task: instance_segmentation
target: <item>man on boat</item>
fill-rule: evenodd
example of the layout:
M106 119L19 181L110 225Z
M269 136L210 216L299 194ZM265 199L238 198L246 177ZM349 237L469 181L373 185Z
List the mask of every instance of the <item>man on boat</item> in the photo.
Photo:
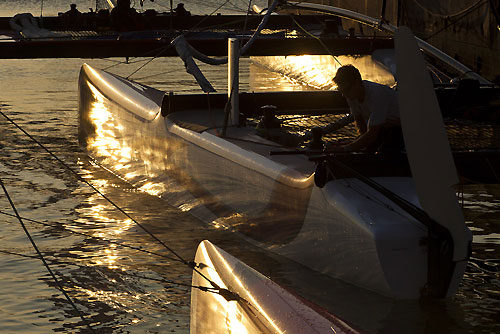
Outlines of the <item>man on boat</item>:
M172 11L174 11L176 16L191 16L191 14L189 10L188 12L185 8L183 3L179 3L175 9Z
M82 18L82 13L77 9L77 5L73 3L73 4L70 5L70 10L69 10L62 14L62 18L63 24L66 27L71 29L79 26L81 22Z
M339 90L346 99L350 109L350 115L336 122L321 128L321 134L326 134L334 131L354 121L356 125L359 135L354 141L346 145L336 146L330 149L337 151L343 151L347 152L356 151L376 151L401 150L404 146L400 124L399 108L398 103L397 92L389 87L384 85L364 80L362 80L360 73L357 68L352 65L346 65L339 68L333 80L337 85Z
M135 9L130 7L131 5L130 0L118 0L116 6L112 10L110 16L111 22L113 27L118 31L123 31L144 30L144 25L142 19Z

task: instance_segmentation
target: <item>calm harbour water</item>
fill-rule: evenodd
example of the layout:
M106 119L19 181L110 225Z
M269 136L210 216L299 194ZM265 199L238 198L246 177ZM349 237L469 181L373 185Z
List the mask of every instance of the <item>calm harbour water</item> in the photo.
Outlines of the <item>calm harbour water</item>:
M450 300L434 302L396 302L349 287L270 254L265 254L247 245L229 232L217 230L159 198L140 192L91 161L77 144L78 108L77 84L79 68L84 61L103 69L121 60L48 59L44 60L0 60L0 107L2 111L127 212L185 258L192 259L198 242L208 239L282 284L297 289L300 294L314 299L362 331L375 333L500 333L500 185L472 185L464 187L464 212L469 226L474 233L473 254L458 293ZM191 280L191 271L177 262L126 247L132 246L166 255L170 254L85 184L80 181L0 115L0 176L33 238L75 303L98 333L189 333L189 288L157 280L162 279L188 284ZM2 191L0 197L0 333L87 333L86 327L58 290L30 244ZM139 81L167 91L198 91L194 80L182 70L178 59L158 59L133 76ZM274 74L262 72L250 78L248 71L260 71L244 62L243 88L250 86L254 89L302 89ZM0 16L6 16L27 5L34 14L41 7L38 1L5 1L0 4ZM225 91L226 68L205 67L206 74L218 90ZM112 67L111 71L126 76L143 63ZM119 243L97 242L92 236L115 240ZM61 7L52 6L53 13L68 6L62 1L56 1ZM80 8L87 8L88 1L77 1ZM328 292L317 287L328 286Z

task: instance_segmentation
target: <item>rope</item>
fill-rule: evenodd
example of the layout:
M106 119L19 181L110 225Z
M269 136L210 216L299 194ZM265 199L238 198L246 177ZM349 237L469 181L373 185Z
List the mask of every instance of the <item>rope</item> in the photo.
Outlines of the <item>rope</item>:
M126 61L121 61L107 67L103 68L103 70L107 70L116 66L124 64L133 64L138 62L145 61L142 59L131 62L127 59ZM160 54L167 50L172 46L170 45L166 45L168 46L162 46L152 51L155 51L160 50L156 55L152 57L152 60L156 59L158 56ZM145 56L151 52L149 51L146 53L144 53L144 57ZM142 58L140 57L134 57L133 59ZM149 60L148 63L152 61L150 60ZM99 58L102 59L106 59L104 58Z
M483 5L488 3L485 1L481 3L481 1L477 3L476 2L475 8L471 8L470 7L469 12L464 13L461 17L458 18L454 21L449 23L439 30L427 37L422 40L425 40L426 41L437 35L451 26L455 25L457 23L463 19L476 10L477 10Z
M42 225L49 227L54 227L58 229L82 236L111 244L118 245L122 247L131 249L152 255L153 255L171 260L180 262L180 260L176 258L170 257L166 255L146 250L139 247L129 245L118 241L107 239L103 237L99 237L82 232L74 231L66 228L59 223L55 223L43 222L31 219L24 217L22 217L23 220ZM0 214L12 217L16 217L16 216L0 210Z
M128 79L133 75L139 71L154 60L162 53L172 46L172 44L168 44L170 45L160 48L160 52L159 52L144 64L134 71L129 75L126 78ZM198 22L192 27L187 31L181 34L182 35L184 36L189 33L193 31L196 27L200 25L216 12L218 10L228 3L231 0L227 0L215 10L211 13ZM105 70L109 70L108 69L113 67L119 65L119 64L115 64L109 67L103 69ZM120 64L127 63L128 63L128 60L125 62L120 63Z
M100 191L88 181L86 180L80 175L72 168L53 153L49 150L41 143L11 119L4 113L0 109L0 114L4 117L17 128L22 132L29 138L43 149L51 156L72 173L80 181L84 183L94 190L98 194L112 205L119 211L133 222L152 238L164 247L180 260L184 264L191 268L210 283L215 288L219 289L218 285L207 277L197 269L196 263L192 261L189 262L182 257L165 243L141 224L115 203L110 198Z
M157 55L153 57L149 60L147 61L143 64L137 69L130 74L130 75L125 78L128 79L133 75L139 71L154 60L165 50L166 51L171 45L167 46L169 47L164 48L164 50L160 51Z
M81 319L92 332L95 333L93 328L86 319L77 307L73 301L67 293L49 266L36 244L26 227L13 202L4 184L2 179L0 177L0 184L18 220L36 252L59 289L79 316Z
M324 43L320 38L312 34L303 27L298 23L293 15L290 15L290 16L295 24L308 35L312 37L318 41L322 46L334 59L341 67L342 65L342 64L338 59Z
M457 16L459 16L469 11L480 4L480 3L484 1L485 2L489 0L479 0L470 6L466 8L455 13L446 15L438 13L433 12L423 5L417 0L413 0L414 3L421 9L429 14L433 16L439 17L444 19L448 19Z
M169 74L176 72L178 72L178 69L173 69L175 70L166 71L150 75L138 78L135 78L136 81L147 79L158 76L162 75Z
M86 180L71 167L49 150L35 138L27 132L0 110L0 114L4 117L17 128L21 131L34 142L47 152L51 156L56 160L68 170L77 177L78 180L86 184L123 214L138 226L152 238L156 241L163 246L173 254L182 262L187 265L190 265L190 263L184 259L177 253L147 229L143 225L137 221L115 203L107 196Z
M53 265L72 265L83 269L87 269L91 268L93 269L100 268L98 269L104 268L110 271L114 271L118 272L121 276L125 276L147 280L161 283L165 283L179 286L197 289L205 292L220 293L220 290L226 290L224 289L207 287L194 285L186 283L170 280L163 278L154 278L145 276L122 271L121 269L116 269L103 266L94 265L92 266L79 265L79 264L73 262L56 260L45 260L49 263ZM0 250L0 254L1 253L27 258L34 259L38 259L38 257L4 250Z

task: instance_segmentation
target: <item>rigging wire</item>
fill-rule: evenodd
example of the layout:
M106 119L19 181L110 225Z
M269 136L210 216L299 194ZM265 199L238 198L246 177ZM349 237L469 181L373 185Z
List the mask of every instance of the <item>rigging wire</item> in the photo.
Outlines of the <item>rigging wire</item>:
M62 285L53 272L30 234L16 208L16 207L7 190L1 177L0 179L0 184L14 212L26 235L30 241L39 258L42 262L56 284L58 288L65 297L70 304L77 313L85 325L94 333L95 333L93 328L77 307Z
M129 245L119 241L108 239L101 237L96 236L82 232L76 231L66 228L63 224L55 222L53 223L47 222L43 222L24 217L20 217L25 221L29 221L29 222L50 227L56 228L73 234L82 236L111 244L118 245L122 247L131 249L152 255L160 257L174 261L181 262L179 259L162 254L144 249L140 247ZM16 217L16 216L0 210L0 214L12 217Z
M174 70L166 71L162 72L146 76L138 78L136 78L133 80L140 81L138 80L143 80L158 76L163 75L169 74L173 73L178 72L178 69L172 69Z
M425 41L427 41L432 38L444 31L450 27L456 24L463 19L467 17L468 17L468 15L481 8L481 6L487 4L487 3L488 2L484 1L482 2L480 1L474 5L474 7L469 8L467 12L463 13L462 16L459 17L455 20L447 24L443 27L432 34L424 38L421 38Z
M218 7L212 12L211 13L200 20L192 27L187 31L180 34L185 36L185 35L193 31L193 30L204 22L217 11L229 2L231 0L226 0L225 2ZM128 79L134 74L136 73L157 58L158 58L158 56L169 48L173 46L174 45L170 44L169 45L159 48L161 52L159 52L149 60L148 60L146 64L143 65L129 75L127 78ZM103 69L105 70L121 64L128 63L128 61L124 62L118 63Z
M432 16L441 17L439 18L448 19L454 17L459 16L469 11L480 4L483 1L489 1L487 0L479 0L473 4L468 7L451 14L447 14L447 15L439 13L434 12L429 9L423 5L417 0L412 0L418 7L428 14Z
M187 261L164 242L160 239L143 225L131 216L101 191L84 178L70 166L53 153L40 142L10 118L2 111L0 109L0 114L18 129L39 146L75 176L80 181L84 183L91 188L109 203L139 227L153 239L164 247L180 260L180 262L191 268L211 284L215 288L219 289L218 285L197 269L197 264L193 261Z
M247 24L250 11L251 10L252 0L249 0L247 10L245 17L245 19L243 29L245 32Z
M77 177L78 180L86 184L105 199L118 210L138 226L145 232L149 235L156 241L176 256L179 260L185 264L190 265L190 262L186 261L186 260L157 237L140 223L132 217L107 196L88 181L86 180L77 172L70 166L58 157L48 149L44 145L16 123L10 118L2 111L0 109L0 114L29 138L47 152L51 156L56 160L68 170Z
M46 258L46 262L55 265L70 265L78 267L82 269L105 269L110 271L114 271L118 272L122 276L127 276L147 280L163 283L171 284L184 287L199 289L205 291L215 292L219 289L214 288L199 286L163 278L154 278L150 277L127 272L117 268L111 268L106 266L94 265L81 265L74 262L66 261L62 261L54 259L48 260ZM0 249L0 253L8 254L26 258L35 259L40 259L36 256L18 253ZM59 257L65 257L60 255L59 255Z
M140 58L146 57L146 55L159 50L159 51L156 55L152 57L152 60L156 59L159 55L167 50L171 47L171 44L170 44L166 46L162 46L156 49L149 51L146 54L145 52L143 57L140 56L131 58L133 59L137 59L139 60L129 61L128 59L124 61L120 61L107 67L103 68L103 70L107 70L120 65L125 64L133 64L145 61L151 62L151 60L139 59ZM99 58L102 59L107 59L105 58Z
M321 38L318 37L314 35L308 31L298 23L293 15L290 15L290 16L295 24L308 35L317 40L321 45L334 59L341 67L342 65L342 64L338 59L331 51L321 39Z
M147 61L134 71L129 75L125 78L128 79L133 75L139 71L150 63L154 60L162 53L172 46L172 44L169 44L168 47L166 47L163 49L153 57L149 60Z

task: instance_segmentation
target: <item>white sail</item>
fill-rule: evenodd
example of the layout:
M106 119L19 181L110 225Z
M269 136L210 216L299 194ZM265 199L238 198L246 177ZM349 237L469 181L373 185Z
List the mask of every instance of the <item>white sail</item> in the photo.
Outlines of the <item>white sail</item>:
M462 212L456 196L454 187L458 182L457 174L436 95L434 91L431 78L416 40L409 28L400 26L395 33L395 42L399 99L402 126L407 153L419 200L423 208L431 218L448 229L452 236L455 246L453 257L455 261L467 258L468 246L472 235L466 226Z

